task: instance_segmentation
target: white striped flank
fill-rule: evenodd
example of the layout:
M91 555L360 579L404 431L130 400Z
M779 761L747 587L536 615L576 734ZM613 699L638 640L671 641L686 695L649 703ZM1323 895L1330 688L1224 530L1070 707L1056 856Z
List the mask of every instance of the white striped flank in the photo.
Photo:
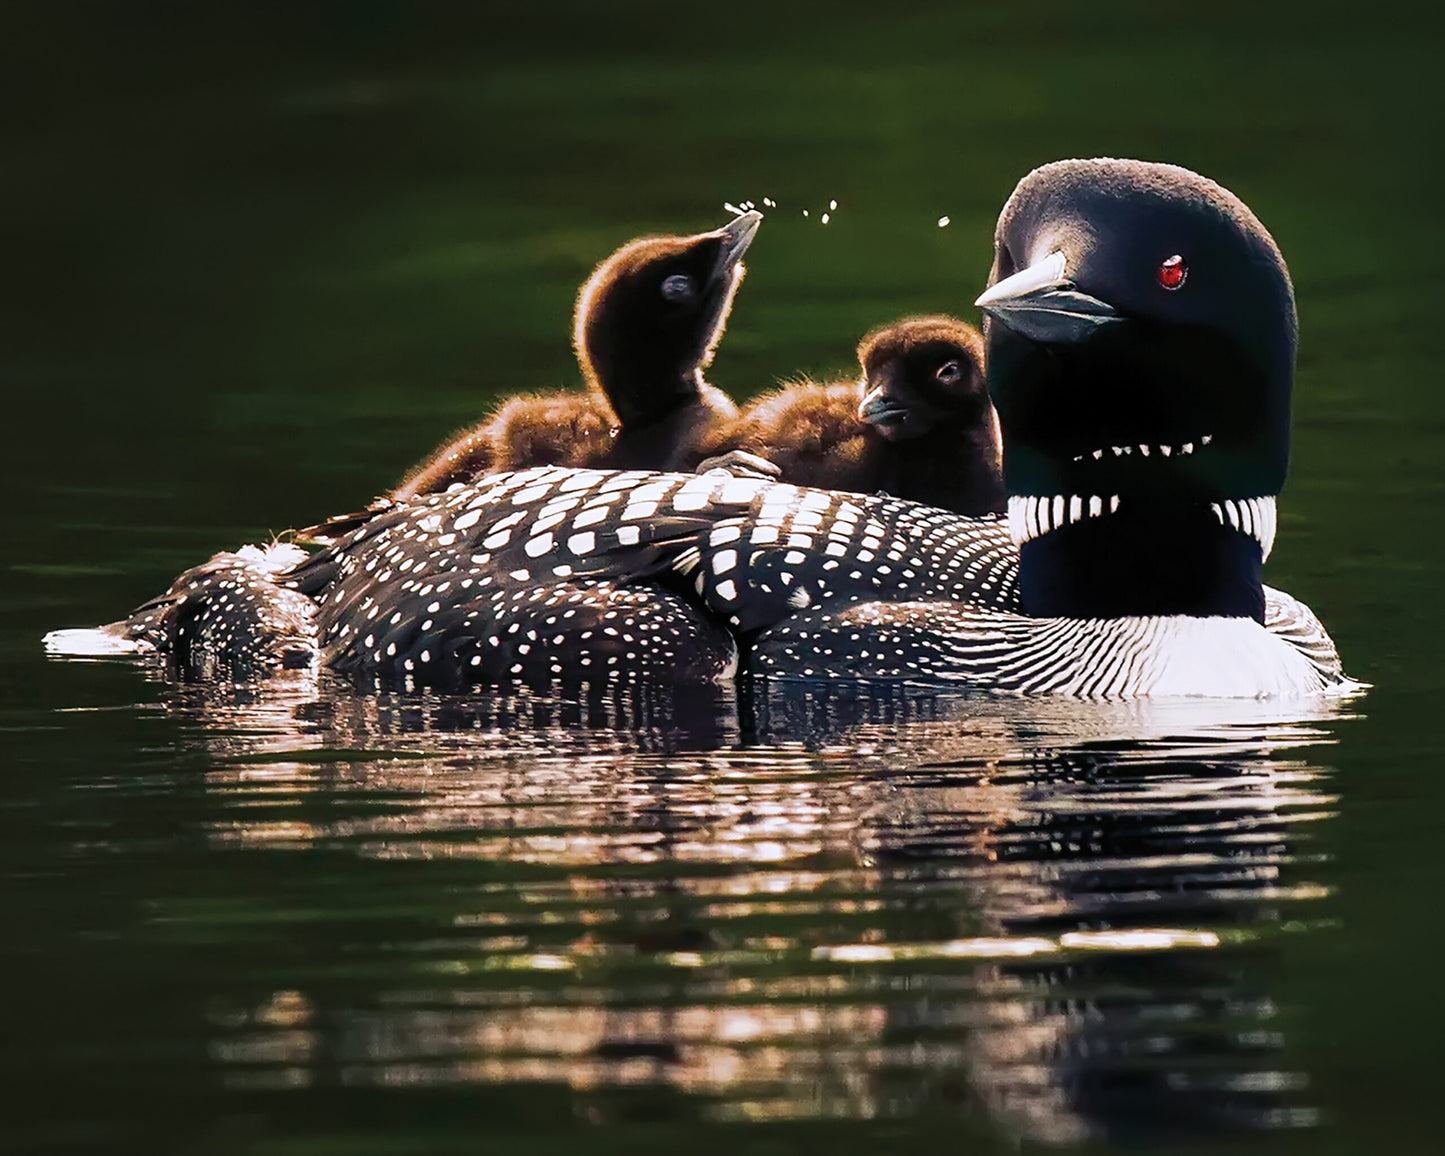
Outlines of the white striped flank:
M1240 618L1153 617L1110 619L1039 619L947 601L865 602L831 614L799 615L765 633L756 646L753 663L759 671L777 676L797 675L801 656L815 654L817 675L937 683L1023 694L1052 694L1088 698L1190 697L1295 699L1352 693L1361 686L1344 678L1334 646L1308 607L1270 590L1270 618L1266 626Z

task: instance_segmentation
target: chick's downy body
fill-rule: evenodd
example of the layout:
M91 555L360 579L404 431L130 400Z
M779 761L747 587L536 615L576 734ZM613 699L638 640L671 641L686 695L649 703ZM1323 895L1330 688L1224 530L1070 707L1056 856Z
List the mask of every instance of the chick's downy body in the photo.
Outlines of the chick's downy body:
M759 213L743 214L721 229L694 236L641 238L619 249L599 265L579 291L574 320L574 346L587 389L510 397L482 422L454 437L418 466L387 497L403 502L491 472L541 465L666 469L680 466L710 429L736 416L737 409L728 396L704 380L745 271L741 260L762 221Z
M971 516L1003 512L1004 504L998 425L985 388L982 338L973 327L947 316L906 318L870 332L858 346L860 379L833 383L797 382L755 400L733 421L718 427L704 443L711 456L739 449L766 458L779 467L783 480L796 484L861 493L882 492Z

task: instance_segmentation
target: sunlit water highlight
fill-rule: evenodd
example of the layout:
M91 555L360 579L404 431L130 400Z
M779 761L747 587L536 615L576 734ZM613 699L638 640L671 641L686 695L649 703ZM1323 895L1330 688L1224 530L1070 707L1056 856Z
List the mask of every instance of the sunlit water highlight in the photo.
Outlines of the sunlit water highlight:
M555 1085L573 1094L648 1088L693 1100L705 1119L903 1117L941 1105L975 1115L1007 1136L1063 1144L1125 1128L1171 1134L1312 1124L1319 1116L1268 987L1248 980L1248 961L1317 923L1311 828L1334 808L1324 770L1309 760L1339 707L1191 701L1094 704L775 688L739 704L730 689L685 697L654 687L565 703L531 696L359 696L305 673L256 689L168 688L162 702L200 771L175 834L158 845L87 839L74 852L126 860L152 853L240 880L150 897L138 934L149 948L207 959L206 1062L228 1089ZM272 861L276 886L262 887L245 859ZM121 797L158 788L139 781L107 785Z

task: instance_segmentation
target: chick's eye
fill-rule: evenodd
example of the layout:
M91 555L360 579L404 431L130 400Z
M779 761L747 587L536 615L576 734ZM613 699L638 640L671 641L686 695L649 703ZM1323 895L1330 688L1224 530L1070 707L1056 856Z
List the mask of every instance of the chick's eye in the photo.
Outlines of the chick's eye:
M1156 279L1159 285L1167 290L1174 291L1182 287L1187 277L1188 267L1184 258L1178 253L1163 260L1156 271Z
M957 360L950 360L939 367L935 374L936 379L942 384L950 385L959 381L962 375L961 367Z
M675 274L664 279L661 286L661 292L664 299L674 302L684 300L693 296L695 290L692 278L685 274Z

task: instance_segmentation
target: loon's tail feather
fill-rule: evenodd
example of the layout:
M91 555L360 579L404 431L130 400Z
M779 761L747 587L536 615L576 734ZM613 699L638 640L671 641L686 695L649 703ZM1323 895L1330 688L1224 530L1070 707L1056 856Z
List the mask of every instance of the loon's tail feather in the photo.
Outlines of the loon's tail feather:
M378 516L396 508L399 503L386 496L381 496L359 511L332 516L321 522L290 532L294 541L305 545L330 546L340 541Z
M93 628L69 628L50 631L43 636L42 645L47 655L58 658L87 659L142 655L154 649L143 641L127 637L126 631L127 623L123 621Z

